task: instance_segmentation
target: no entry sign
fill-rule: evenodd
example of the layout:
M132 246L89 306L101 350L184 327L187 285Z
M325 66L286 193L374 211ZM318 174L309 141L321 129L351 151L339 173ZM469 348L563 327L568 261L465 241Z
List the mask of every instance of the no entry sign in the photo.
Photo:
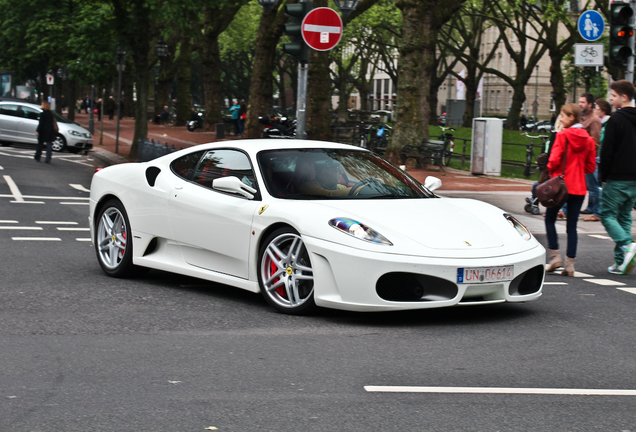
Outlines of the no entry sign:
M307 14L303 20L301 27L302 36L307 45L318 51L325 51L330 50L336 46L341 39L343 27L342 21L338 13L332 9L324 7L320 7L312 10Z

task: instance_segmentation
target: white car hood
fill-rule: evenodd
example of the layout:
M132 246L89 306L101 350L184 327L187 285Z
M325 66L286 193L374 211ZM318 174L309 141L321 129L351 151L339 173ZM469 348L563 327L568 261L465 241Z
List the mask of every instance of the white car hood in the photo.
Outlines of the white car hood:
M298 222L302 234L336 242L360 249L410 255L449 257L471 257L500 256L531 249L539 245L533 237L530 241L523 239L505 218L501 209L477 200L444 198L426 199L359 200L319 201L308 202L308 216ZM393 246L378 245L349 236L328 225L328 221L337 217L353 219L372 228L392 242Z

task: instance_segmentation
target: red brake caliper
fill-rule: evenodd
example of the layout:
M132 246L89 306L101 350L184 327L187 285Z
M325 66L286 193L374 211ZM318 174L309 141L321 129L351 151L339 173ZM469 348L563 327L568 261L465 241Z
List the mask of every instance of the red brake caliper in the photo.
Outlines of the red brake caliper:
M120 251L120 256L123 257L125 250L125 248ZM125 242L126 238L126 232L124 232L123 231L122 236Z
M282 297L285 298L287 297L285 287L282 285L275 289L276 293ZM273 260L270 260L270 276L276 273L277 269L278 269ZM277 283L280 279L281 278L277 278L277 279L272 281L273 284Z

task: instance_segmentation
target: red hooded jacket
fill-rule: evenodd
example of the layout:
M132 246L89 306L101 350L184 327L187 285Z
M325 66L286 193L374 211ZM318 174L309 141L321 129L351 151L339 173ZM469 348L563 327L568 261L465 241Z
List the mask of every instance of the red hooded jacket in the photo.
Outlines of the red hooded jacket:
M564 179L568 189L568 193L572 195L586 195L587 190L585 174L594 173L596 166L595 153L595 142L588 132L582 128L572 126L558 133L550 153L549 161L547 165L551 178L562 174L563 159L567 140L567 151L565 172Z

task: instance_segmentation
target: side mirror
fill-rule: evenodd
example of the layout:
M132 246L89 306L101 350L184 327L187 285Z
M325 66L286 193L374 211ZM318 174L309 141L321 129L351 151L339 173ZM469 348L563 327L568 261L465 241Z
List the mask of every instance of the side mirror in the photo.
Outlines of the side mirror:
M212 185L213 189L214 189L226 192L235 193L239 194L249 199L253 199L255 194L257 190L245 184L241 180L234 176L225 177L214 179Z
M442 186L442 182L439 178L432 176L428 176L425 180L424 186L431 191L438 189Z

